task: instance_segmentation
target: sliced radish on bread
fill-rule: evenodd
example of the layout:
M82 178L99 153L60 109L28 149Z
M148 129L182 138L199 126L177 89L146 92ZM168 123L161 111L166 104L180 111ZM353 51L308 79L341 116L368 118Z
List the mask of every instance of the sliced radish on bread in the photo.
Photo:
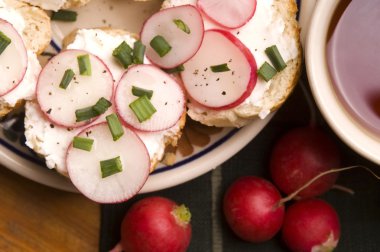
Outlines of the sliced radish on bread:
M251 93L257 81L257 68L255 59L249 49L237 38L227 31L217 30L209 30L205 32L204 39L200 49L194 57L184 64L184 70L181 74L184 86L189 96L198 103L208 108L218 110L233 108L243 102Z
M12 25L8 22L0 18L0 53L0 73L1 75L0 96L4 95L8 93L14 89L23 79L27 69L28 61L27 52L23 41L21 37Z
M203 21L200 13L195 6L188 5L183 5L162 10L152 15L145 23L142 29L141 36L142 43L146 45L146 55L150 61L159 67L169 69L180 65L192 57L198 50L202 42L204 31Z
M116 88L115 97L115 104L118 114L126 124L140 131L158 131L167 129L176 124L184 112L185 106L185 98L184 93L180 85L169 75L153 65L137 65L132 67L123 75ZM145 95L136 94L136 89L143 90L148 93L145 97L141 110L136 111L131 104ZM146 120L139 120L138 113L147 115Z
M113 78L111 73L103 61L94 55L82 50L67 50L60 53L51 59L42 70L39 77L36 90L37 99L41 109L46 115L50 121L58 125L69 127L77 127L82 126L90 122L99 115L93 114L86 117L85 112L91 113L91 107L95 105L101 98L111 101L113 90ZM81 71L79 64L83 68Z
M124 134L115 142L106 122L90 126L76 136L93 142L89 151L78 148L71 144L67 151L66 162L69 175L72 182L80 192L90 199L100 203L115 203L124 201L135 195L141 188L148 178L150 165L150 158L145 146L138 136L130 129L123 127ZM118 165L118 170L114 171L112 165L114 159ZM108 162L108 166L103 164Z
M256 8L256 0L202 0L198 0L197 5L202 11L208 17L217 24L223 27L232 29L241 27L249 21L254 15Z

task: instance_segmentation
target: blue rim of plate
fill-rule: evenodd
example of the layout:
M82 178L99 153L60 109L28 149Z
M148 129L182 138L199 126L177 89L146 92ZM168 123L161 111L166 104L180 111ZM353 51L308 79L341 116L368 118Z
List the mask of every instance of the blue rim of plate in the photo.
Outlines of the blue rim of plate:
M174 169L189 163L205 155L218 147L224 143L236 134L241 129L232 129L222 137L204 149L170 166L163 166L156 169L151 175L157 174ZM42 168L46 168L45 162L41 159L35 156L33 156L26 151L25 152L17 148L7 141L1 138L0 139L0 145L1 145L13 153L26 160L38 165ZM61 50L57 43L52 40L50 44L55 51L58 52ZM297 5L299 10L301 7L301 0L296 0ZM297 14L297 19L299 19L299 11Z

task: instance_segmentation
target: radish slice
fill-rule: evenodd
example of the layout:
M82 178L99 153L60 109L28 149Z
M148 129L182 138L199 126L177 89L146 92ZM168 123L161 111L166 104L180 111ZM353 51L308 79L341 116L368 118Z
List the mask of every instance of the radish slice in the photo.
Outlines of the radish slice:
M238 39L228 32L220 30L207 30L201 48L194 57L184 64L185 69L181 74L184 85L190 97L200 104L208 108L219 110L232 108L238 105L246 99L251 93L257 81L257 67L254 57L248 48L245 47ZM223 65L227 63L228 71L218 72L213 72L212 67Z
M198 0L197 5L201 9L203 13L216 23L226 28L238 28L242 26L248 22L254 15L256 8L256 0L238 0L240 1L232 0Z
M71 144L67 152L66 162L69 175L72 182L77 188L81 192L90 199L100 203L114 203L124 201L130 198L138 192L144 184L148 177L150 165L150 158L145 146L138 136L131 130L124 127L124 135L116 141L113 141L111 133L106 122L88 127L77 135L81 137L93 139L94 141L91 151L86 151L75 148ZM102 178L102 174L100 166L100 161L111 159L119 156L123 167L121 172Z
M111 73L103 61L94 55L82 50L66 50L51 59L43 69L40 74L37 85L37 99L42 111L45 113L49 120L58 125L69 127L78 127L89 123L91 120L76 122L76 115L74 111L95 105L98 100L102 97L111 101L113 90L113 78ZM80 75L79 70L77 56L89 54L92 75ZM60 84L65 72L68 69L72 69L75 75L66 89L60 88Z
M165 9L151 16L144 24L141 34L142 43L147 46L146 55L151 62L162 68L173 68L185 62L193 56L198 50L202 42L204 31L203 21L200 13L197 8L191 5L184 5L182 6L174 7ZM165 55L161 57L152 47L149 43L158 35L162 36L168 43L171 47L170 51Z
M169 75L153 65L137 65L132 67L123 75L116 88L115 99L116 110L121 118L125 123L138 130L145 131L158 131L170 128L176 124L184 112L185 106L185 99L183 91L179 84ZM151 118L140 123L132 110L129 106L129 104L138 98L132 94L132 86L148 90L152 90L153 94L150 100L156 111Z
M26 72L28 63L27 52L23 41L21 37L12 25L8 22L0 18L0 31L7 37L12 41L10 43L0 55L0 71L1 79L0 92L0 96L4 95L8 93L14 89L23 79Z

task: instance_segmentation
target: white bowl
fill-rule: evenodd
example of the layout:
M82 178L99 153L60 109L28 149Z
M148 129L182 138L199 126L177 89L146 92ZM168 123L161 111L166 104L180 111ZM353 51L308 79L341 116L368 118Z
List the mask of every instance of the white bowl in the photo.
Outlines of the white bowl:
M312 92L318 106L324 117L335 132L343 141L355 151L364 157L380 165L380 137L371 131L364 127L348 112L335 91L331 77L328 69L326 55L327 37L329 26L335 11L340 1L326 0L318 0L314 10L310 21L306 37L306 49L305 54L306 60L307 74ZM314 4L315 1L305 1L302 3Z

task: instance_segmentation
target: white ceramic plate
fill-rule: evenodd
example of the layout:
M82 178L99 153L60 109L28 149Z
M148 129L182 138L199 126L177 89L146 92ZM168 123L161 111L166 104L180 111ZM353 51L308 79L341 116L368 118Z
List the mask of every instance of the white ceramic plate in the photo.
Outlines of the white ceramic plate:
M199 176L215 168L235 154L255 137L273 117L273 113L263 120L258 119L241 129L224 129L220 132L210 136L210 141L205 147L195 147L193 154L191 156L183 157L177 153L177 162L172 166L159 166L156 170L149 178L141 192L148 192L155 191L177 185L183 183ZM90 4L85 7L78 10L78 21L74 23L52 23L54 33L52 45L48 52L55 53L59 50L62 39L68 33L77 28L102 27L106 26L121 27L132 32L138 32L143 22L150 14L159 9L160 1L137 2L122 0L93 0ZM0 134L0 162L11 170L27 178L37 182L57 189L76 192L76 190L69 180L63 177L54 171L47 169L44 164L44 161L23 145L22 118L15 116L9 116L2 122L3 130Z

